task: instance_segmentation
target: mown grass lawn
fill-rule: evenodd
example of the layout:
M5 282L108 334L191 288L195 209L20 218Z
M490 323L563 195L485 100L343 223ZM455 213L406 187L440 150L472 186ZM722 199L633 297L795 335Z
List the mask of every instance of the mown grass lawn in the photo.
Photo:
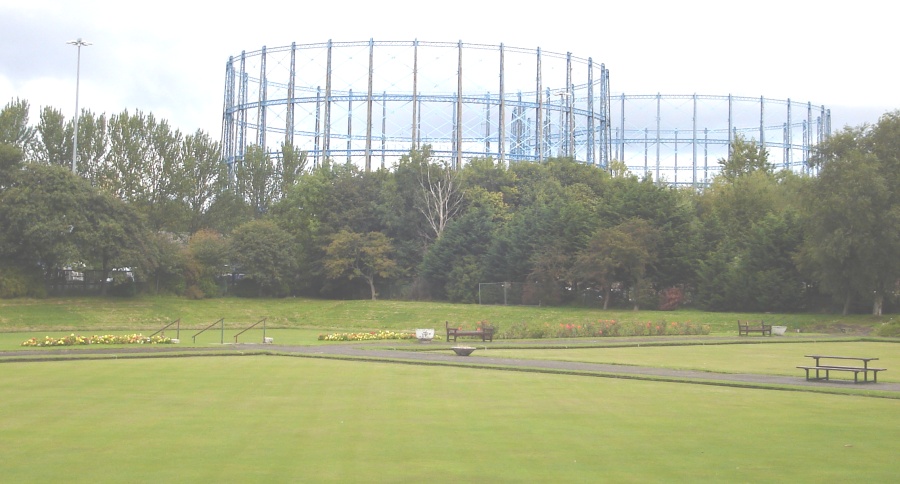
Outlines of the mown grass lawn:
M900 450L900 405L889 399L488 370L270 356L134 360L65 361L0 364L0 388L6 389L0 403L0 475L5 482L688 482L893 482L896 478L896 456Z
M759 343L760 338L752 339L753 344L701 344L682 346L639 346L594 348L540 349L489 349L490 356L497 358L517 358L631 365L728 373L743 373L802 376L805 372L795 367L814 364L814 360L804 356L811 354L863 357L875 357L880 359L869 363L871 367L889 369L878 374L878 380L885 382L900 382L900 345L896 342L816 342L786 341L773 337L770 343ZM831 377L853 379L852 373L835 373ZM838 361L831 360L831 363L846 364Z

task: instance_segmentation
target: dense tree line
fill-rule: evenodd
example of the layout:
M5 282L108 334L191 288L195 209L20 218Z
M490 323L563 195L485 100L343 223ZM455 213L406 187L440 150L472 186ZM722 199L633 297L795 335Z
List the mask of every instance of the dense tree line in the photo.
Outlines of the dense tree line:
M879 313L896 301L900 267L900 199L893 188L900 184L900 112L887 113L875 124L843 129L817 148L808 175L776 169L756 142L737 137L714 182L702 189L680 189L632 175L617 161L606 171L563 158L505 165L489 158L474 158L458 169L432 156L428 146L410 152L389 169L366 172L353 165L330 162L309 167L306 154L284 144L278 159L252 145L230 174L221 160L219 144L201 131L186 136L149 114L124 112L107 117L86 111L80 116L77 173L71 173L73 124L52 108L44 108L36 126L29 125L27 101L13 100L0 113L0 296L42 295L63 267L86 267L100 272L103 291L114 267L133 267L135 290L200 298L233 293L249 296L387 297L477 302L479 282L522 282L529 302L544 304L587 303L608 306L669 309L684 303L712 310L763 311L843 310Z

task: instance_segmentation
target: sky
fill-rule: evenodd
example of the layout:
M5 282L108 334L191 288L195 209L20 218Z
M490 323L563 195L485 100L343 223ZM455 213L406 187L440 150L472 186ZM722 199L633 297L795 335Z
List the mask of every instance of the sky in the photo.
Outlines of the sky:
M37 124L39 109L50 105L69 117L75 113L76 77L80 79L78 106L96 113L117 114L124 110L148 112L186 134L202 130L218 140L221 128L226 63L229 57L262 48L329 41L419 41L481 43L568 53L604 64L610 70L610 91L614 94L690 94L747 96L807 102L831 109L833 129L875 122L881 114L900 108L899 66L891 52L896 46L896 19L899 8L890 2L863 0L852 2L788 1L723 2L719 1L653 1L552 3L456 0L451 2L334 0L327 2L290 1L208 2L161 0L150 2L94 0L0 0L0 107L15 99L26 99L32 106L31 124ZM80 38L92 45L81 48L80 75L77 48L66 43Z

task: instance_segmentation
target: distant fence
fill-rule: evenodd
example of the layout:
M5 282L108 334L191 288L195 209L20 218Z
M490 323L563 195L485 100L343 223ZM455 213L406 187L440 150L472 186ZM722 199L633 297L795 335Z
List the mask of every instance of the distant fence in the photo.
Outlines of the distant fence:
M479 304L488 305L530 305L537 306L541 304L540 295L537 284L530 284L519 282L495 282L491 283L479 283L478 298Z

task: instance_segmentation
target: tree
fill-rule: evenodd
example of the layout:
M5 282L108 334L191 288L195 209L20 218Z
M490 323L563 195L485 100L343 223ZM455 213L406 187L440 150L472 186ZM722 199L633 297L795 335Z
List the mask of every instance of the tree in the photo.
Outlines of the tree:
M878 125L847 128L834 135L821 146L814 161L820 167L818 176L808 184L803 192L806 237L799 260L803 268L819 285L822 290L843 302L843 314L849 313L854 297L872 301L872 313L880 316L885 297L891 294L900 275L900 262L895 255L900 252L900 199L894 189L900 182L900 152L895 141L883 134L895 132L900 126L900 114L895 112L882 117Z
M439 239L447 225L461 211L463 199L463 192L459 189L458 174L448 162L444 161L433 162L430 157L430 146L426 146L421 153L411 152L408 159L410 163L414 163L418 173L419 188L416 207L424 217L430 229L429 236L431 240Z
M247 149L242 160L235 163L234 168L235 185L238 193L242 195L253 211L255 218L261 218L268 210L270 205L277 199L276 194L279 185L276 179L276 170L271 158L264 148L258 145L250 145Z
M37 133L39 138L35 152L36 161L47 164L54 164L66 166L71 166L72 156L72 126L66 126L65 118L59 110L46 106L41 112Z
M434 295L441 298L448 297L451 301L466 302L476 302L478 282L482 282L483 266L482 260L491 244L493 234L496 229L496 216L491 205L475 207L449 224L442 237L438 239L430 246L423 259L419 272L430 284L434 291Z
M386 279L398 275L398 268L396 262L391 258L392 246L390 240L381 232L358 233L342 230L332 236L330 244L325 249L326 254L324 262L324 268L326 276L332 279L338 279L346 276L351 280L358 278L364 279L368 284L372 300L376 299L377 294L375 284L376 279Z
M759 171L770 174L773 170L773 166L768 163L768 152L758 145L755 140L746 140L742 135L737 134L732 142L728 158L720 158L717 163L722 167L719 176L728 181L733 181L737 178L744 175Z
M227 189L227 168L221 159L221 153L219 144L211 139L205 132L198 130L195 134L186 136L180 148L180 155L181 165L176 174L176 184L180 199L182 200L189 215L189 220L187 226L188 231L192 233L209 224L207 213L217 196Z
M83 228L77 227L72 232L81 247L82 259L91 267L100 271L101 277L101 295L105 295L111 270L115 268L124 267L134 268L144 261L147 251L145 244L149 234L141 216L130 206L117 199L107 192L98 191L88 199L83 208L87 225Z
M79 120L78 127L79 132L78 155L79 162L76 167L78 174L87 178L96 186L101 186L100 181L109 174L105 171L107 167L107 156L109 156L110 140L108 119L104 113L96 117L90 110L82 110ZM66 130L68 137L73 128L67 123Z
M145 274L146 279L150 283L153 293L158 295L162 292L166 293L185 294L185 283L184 272L186 251L184 249L184 242L171 233L163 232L149 232L147 239L144 244L143 265L137 268L136 272Z
M186 294L189 298L196 299L207 297L216 297L224 291L218 284L218 280L227 270L229 252L227 240L219 233L212 230L204 229L193 234L189 239L185 259L184 275L186 282Z
M11 185L0 193L0 226L5 227L0 233L0 252L6 259L16 261L29 270L41 270L48 281L53 277L58 269L75 262L83 262L103 272L102 282L112 266L131 265L140 259L141 243L145 234L141 220L128 206L108 194L91 187L87 181L72 174L69 168L56 165L43 165L30 163L14 175Z
M11 183L13 174L19 169L24 157L23 152L18 148L12 144L0 143L0 192Z
M283 296L289 294L297 266L294 242L290 234L270 220L254 220L237 227L231 235L229 242L231 259L235 268L256 284L259 296Z
M631 219L611 228L602 228L595 233L585 248L578 252L575 271L578 279L584 282L594 284L605 292L604 309L607 309L614 283L620 283L626 288L634 288L641 283L648 268L656 259L659 235L657 230L643 219ZM640 308L635 297L635 309Z
M0 112L0 143L13 145L21 150L27 158L31 156L34 146L35 129L28 124L30 106L28 102L17 98L9 102Z
M280 182L277 199L280 199L284 197L290 188L296 184L306 169L308 161L308 153L305 151L301 151L289 143L282 143L281 148L281 162L278 168L278 177Z

